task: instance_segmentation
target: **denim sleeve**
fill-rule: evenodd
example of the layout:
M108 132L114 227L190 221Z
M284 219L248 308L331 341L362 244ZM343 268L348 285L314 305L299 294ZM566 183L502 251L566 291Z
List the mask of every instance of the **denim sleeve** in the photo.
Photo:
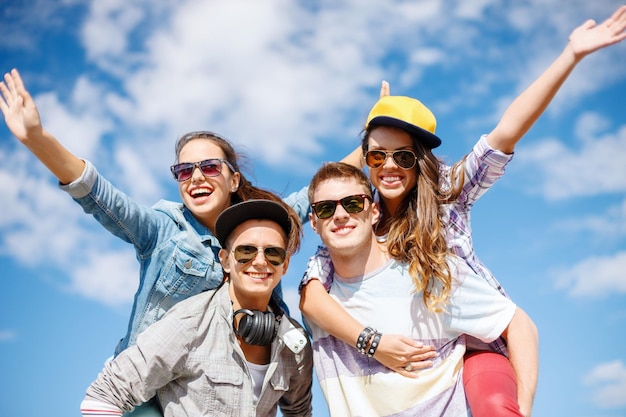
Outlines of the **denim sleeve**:
M134 245L139 253L145 253L149 251L156 240L160 228L158 222L159 214L149 207L138 204L126 194L119 190L103 177L89 161L85 161L85 169L80 177L68 185L59 185L61 189L71 195L87 214L91 214L97 221L111 233L125 241Z
M300 190L292 193L284 199L284 202L293 208L296 212L303 224L309 221L310 207L308 196L308 186L305 186Z
M326 291L329 292L333 281L334 269L328 250L324 245L319 245L317 250L314 256L310 258L307 264L307 270L306 270L299 286L299 291L313 279L318 279L323 285Z

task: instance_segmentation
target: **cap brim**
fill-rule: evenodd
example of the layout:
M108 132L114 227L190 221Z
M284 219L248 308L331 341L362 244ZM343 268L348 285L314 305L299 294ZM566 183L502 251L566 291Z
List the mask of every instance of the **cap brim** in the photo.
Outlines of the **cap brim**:
M369 121L368 127L379 126L392 126L403 130L416 137L428 148L432 149L441 145L441 139L437 136L430 132L417 126L395 118L386 116L378 116Z
M276 222L283 230L288 238L291 231L291 222L288 211L280 203L269 200L247 200L231 206L224 210L218 217L216 221L215 232L217 238L221 246L225 247L228 238L234 229L239 225L248 220L270 220Z

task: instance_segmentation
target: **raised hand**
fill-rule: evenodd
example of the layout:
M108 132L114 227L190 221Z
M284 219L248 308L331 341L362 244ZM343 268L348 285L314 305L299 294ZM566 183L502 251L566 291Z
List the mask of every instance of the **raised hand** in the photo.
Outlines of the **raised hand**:
M17 70L13 69L11 72L4 75L4 82L0 83L0 91L2 94L2 100L0 100L0 109L4 116L7 126L18 139L23 142L31 136L41 135L42 129L39 113L35 104L31 96L25 88L22 80Z
M580 59L589 54L597 50L607 46L612 45L626 39L626 4L616 10L613 15L600 24L591 19L587 21L572 32L569 38L569 44L576 58Z

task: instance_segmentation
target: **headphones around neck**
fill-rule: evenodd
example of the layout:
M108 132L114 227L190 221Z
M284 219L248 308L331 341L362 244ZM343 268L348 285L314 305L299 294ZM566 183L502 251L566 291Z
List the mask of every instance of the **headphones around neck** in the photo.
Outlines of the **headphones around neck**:
M245 309L239 309L233 313L233 327L236 335L240 336L245 343L252 345L266 346L272 343L278 332L280 316L279 318L271 311L264 311ZM245 314L240 320L237 327L235 317L240 314Z

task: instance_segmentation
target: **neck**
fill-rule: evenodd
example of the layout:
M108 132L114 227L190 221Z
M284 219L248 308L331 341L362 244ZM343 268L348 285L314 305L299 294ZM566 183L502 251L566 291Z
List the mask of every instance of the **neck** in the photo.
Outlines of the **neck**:
M251 345L247 344L241 340L241 338L237 336L241 348L247 361L252 363L261 365L268 364L271 359L271 344L266 346L261 346Z
M264 311L268 311L268 306L270 302L271 296L271 292L268 296L248 297L237 292L231 283L229 286L229 293L233 308L234 311L241 309L246 309Z
M388 253L384 249L384 245L376 241L374 233L373 232L366 243L349 254L341 250L335 251L329 248L329 250L335 271L340 276L344 278L350 278L363 275L382 267L389 259Z
M391 217L395 215L397 210L399 210L400 206L402 202L402 199L397 199L385 200L381 198L380 203L382 217L381 215L381 222L387 221Z

